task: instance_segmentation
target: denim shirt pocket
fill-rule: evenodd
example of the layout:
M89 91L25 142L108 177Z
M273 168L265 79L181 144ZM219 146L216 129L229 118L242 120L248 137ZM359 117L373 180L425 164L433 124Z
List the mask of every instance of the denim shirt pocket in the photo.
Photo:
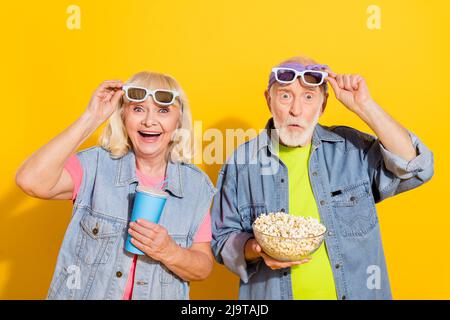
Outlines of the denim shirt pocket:
M331 201L334 213L339 223L341 234L345 237L359 237L364 236L372 230L378 223L378 219L376 213L374 200L371 191L369 181L365 180L353 184L335 187L331 188Z
M251 233L253 232L252 225L256 218L262 214L266 214L268 213L267 206L263 203L251 203L242 206L239 208L239 212L242 220L244 231L247 232Z
M78 251L78 258L87 265L102 264L106 264L114 248L116 241L118 241L126 226L125 220L123 223L111 218L97 214L86 212L81 221L80 239Z

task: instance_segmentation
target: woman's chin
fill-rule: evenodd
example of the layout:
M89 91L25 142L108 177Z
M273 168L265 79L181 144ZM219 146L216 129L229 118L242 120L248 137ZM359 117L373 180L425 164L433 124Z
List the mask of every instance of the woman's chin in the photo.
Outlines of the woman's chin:
M146 144L141 143L134 145L135 152L142 156L148 156L150 157L155 156L162 152L161 150L162 150L161 146L158 144Z

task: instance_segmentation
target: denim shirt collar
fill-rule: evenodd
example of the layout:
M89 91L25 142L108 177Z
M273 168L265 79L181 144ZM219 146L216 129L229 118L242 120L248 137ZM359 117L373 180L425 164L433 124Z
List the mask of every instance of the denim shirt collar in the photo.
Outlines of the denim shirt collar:
M138 179L136 175L136 161L135 156L133 151L129 151L126 155L119 159L118 160L119 162L117 166L116 177L116 186L123 186L138 182ZM183 193L182 183L181 164L168 161L166 173L167 182L167 186L165 187L165 191L168 191L176 197L183 198L184 192Z
M312 139L312 143L314 147L319 147L322 141L333 142L345 142L344 138L340 136L323 126L319 124L317 124L314 130ZM268 147L269 151L273 154L273 144L270 137L270 130L274 129L273 118L268 120L264 130L262 131L258 137L257 152L263 148Z

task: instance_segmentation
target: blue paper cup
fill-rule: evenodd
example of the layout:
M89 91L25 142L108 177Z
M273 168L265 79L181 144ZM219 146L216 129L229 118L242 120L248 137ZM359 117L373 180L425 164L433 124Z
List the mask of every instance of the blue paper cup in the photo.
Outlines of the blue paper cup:
M151 222L155 223L159 223L159 220L167 199L167 195L165 192L148 187L142 186L137 186L136 193L133 208L132 214L130 222L134 222L139 219L144 219ZM142 251L136 248L131 242L132 237L128 234L127 240L125 245L125 249L130 252L136 254L141 255L145 255Z

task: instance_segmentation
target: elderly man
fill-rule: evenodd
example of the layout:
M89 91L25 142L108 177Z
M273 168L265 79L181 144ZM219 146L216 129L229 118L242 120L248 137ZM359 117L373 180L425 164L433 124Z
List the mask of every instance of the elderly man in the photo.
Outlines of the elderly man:
M217 184L219 191L215 197L212 212L213 241L212 246L216 259L240 277L239 299L391 299L389 280L384 256L375 204L387 198L419 186L431 179L434 169L432 152L413 134L388 115L371 97L365 81L360 75L340 75L308 58L297 57L282 63L272 70L265 97L272 116L263 132L254 139L238 147L220 171ZM328 228L324 243L311 259L292 262L277 261L266 254L254 238L251 224L261 213L284 212L292 215L313 216ZM345 126L326 127L317 123L323 113L328 99L327 82L331 85L336 97L346 108L355 113L372 129L376 137Z

